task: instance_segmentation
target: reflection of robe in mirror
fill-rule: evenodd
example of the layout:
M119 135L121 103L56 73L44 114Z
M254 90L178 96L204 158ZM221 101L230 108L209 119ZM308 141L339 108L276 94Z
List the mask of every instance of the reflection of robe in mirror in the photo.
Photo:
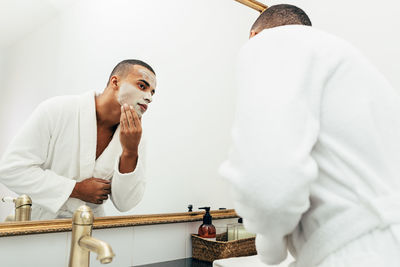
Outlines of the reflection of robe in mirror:
M0 181L13 191L19 194L27 194L33 199L32 220L71 217L75 209L84 204L90 205L95 216L104 216L104 210L102 205L87 203L81 200L69 197L76 183L91 177L107 179L111 179L111 199L116 208L120 211L127 211L136 206L143 196L145 185L142 141L139 146L139 156L136 168L133 172L122 174L118 171L119 157L122 151L119 139L119 125L108 146L96 160L96 149L97 131L95 101L95 92L90 92L83 95L55 97L41 103L9 146L0 163Z

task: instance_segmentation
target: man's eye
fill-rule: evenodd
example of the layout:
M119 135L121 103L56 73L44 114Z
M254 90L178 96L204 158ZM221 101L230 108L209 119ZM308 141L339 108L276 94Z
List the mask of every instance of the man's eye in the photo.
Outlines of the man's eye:
M144 90L146 88L143 84L139 84L139 87Z
M151 95L154 95L155 94L155 90L152 90L151 93Z

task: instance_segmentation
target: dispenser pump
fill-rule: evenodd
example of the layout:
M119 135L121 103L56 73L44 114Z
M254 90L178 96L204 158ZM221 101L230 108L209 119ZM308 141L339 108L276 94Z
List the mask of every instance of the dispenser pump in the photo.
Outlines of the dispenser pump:
M210 207L202 207L198 209L204 209L206 212L204 216L203 217L203 224L210 225L208 224L212 224L212 217L209 212L210 211Z
M210 207L202 207L198 209L204 209L206 212L204 216L203 217L203 224L199 227L198 234L200 237L205 238L216 241L216 229L214 225L212 225L212 217L210 214Z

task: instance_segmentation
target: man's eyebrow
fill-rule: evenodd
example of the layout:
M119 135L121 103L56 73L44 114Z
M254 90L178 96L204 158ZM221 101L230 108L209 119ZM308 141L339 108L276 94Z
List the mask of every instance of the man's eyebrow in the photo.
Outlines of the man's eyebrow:
M142 80L138 80L146 84L147 87L150 87L150 85L146 80L140 79Z

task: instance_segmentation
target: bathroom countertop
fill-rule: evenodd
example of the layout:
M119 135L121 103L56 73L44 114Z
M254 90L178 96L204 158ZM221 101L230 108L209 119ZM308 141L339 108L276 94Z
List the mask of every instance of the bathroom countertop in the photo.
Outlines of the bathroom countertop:
M156 263L144 265L136 266L134 267L212 267L212 263L198 260L191 258L183 258L185 259L181 259L170 261Z

